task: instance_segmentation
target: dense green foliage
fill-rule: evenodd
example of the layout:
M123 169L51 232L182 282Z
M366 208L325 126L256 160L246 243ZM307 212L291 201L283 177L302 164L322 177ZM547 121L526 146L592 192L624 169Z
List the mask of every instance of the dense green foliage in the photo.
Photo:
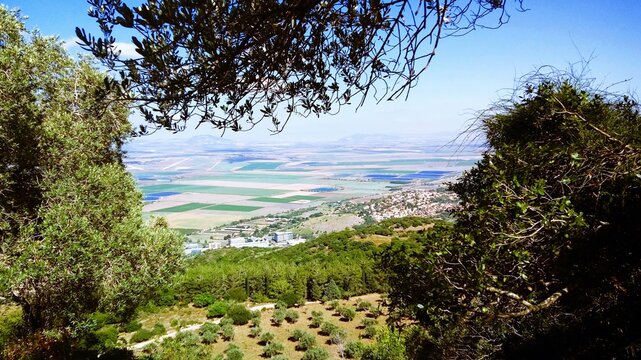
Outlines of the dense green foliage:
M26 331L24 339L32 338L34 352L48 343L69 343L93 330L90 315L97 310L126 317L159 286L164 284L177 269L182 257L181 238L167 228L165 222L157 221L150 227L142 221L142 201L133 179L123 168L121 146L131 131L126 107L102 90L104 76L86 61L77 62L70 58L57 41L26 30L18 15L0 6L0 173L0 295L21 307ZM18 345L22 350L30 345Z
M347 230L325 235L303 244L283 249L263 249L259 248L225 249L205 253L190 260L184 273L177 281L171 290L180 300L202 302L204 295L222 298L228 295L230 291L236 292L241 289L252 298L263 300L267 299L280 300L291 306L306 299L312 301L325 297L337 298L346 293L352 295L383 291L386 287L383 274L375 269L375 259L380 249L370 242L353 241L352 238L382 229L379 224L375 227L356 230ZM383 228L392 228L399 225L391 222Z
M488 0L450 0L446 2L398 0L335 0L331 2L239 1L218 1L165 0L161 1L89 0L89 13L100 25L100 36L93 36L78 28L76 34L86 48L115 74L120 74L120 81L111 86L126 88L122 95L136 101L152 128L183 129L187 120L211 123L215 128L239 131L246 122L250 128L264 118L280 131L293 114L304 116L334 113L357 93L363 94L362 105L367 94L392 100L412 88L419 76L431 62L438 44L445 36L466 33L481 25L481 19L487 16L492 27L499 27L510 17L505 15L506 1ZM136 57L122 56L115 43L123 34L130 36L137 53Z
M233 320L233 325L244 325L248 323L252 319L253 315L251 311L244 305L240 304L233 304L227 309L226 316Z
M439 225L413 242L394 241L382 255L382 266L390 275L392 308L399 314L412 316L425 325L428 351L433 357L479 358L486 355L511 358L557 358L568 357L617 358L633 356L639 349L641 298L641 227L641 123L638 104L629 97L592 92L570 82L545 80L539 84L527 87L521 95L484 114L481 124L490 146L480 162L451 187L462 200L462 208L455 213L456 224L452 226Z

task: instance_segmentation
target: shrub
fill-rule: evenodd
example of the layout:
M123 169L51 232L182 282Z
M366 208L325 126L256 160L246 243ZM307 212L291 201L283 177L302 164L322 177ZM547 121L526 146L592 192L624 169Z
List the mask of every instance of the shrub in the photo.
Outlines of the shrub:
M330 336L339 329L336 325L330 322L324 322L321 327L321 332L323 335Z
M281 353L285 350L283 344L276 342L270 342L265 346L263 350L263 354L268 357L271 357Z
M299 314L296 310L290 309L285 312L285 319L290 323L296 323L299 318Z
M303 299L300 296L293 292L286 292L279 297L279 302L280 302L284 303L287 308L292 307L298 304L299 304L303 303Z
M340 306L340 302L337 300L333 300L328 303L328 309L331 310L337 310Z
M314 335L307 333L305 333L300 337L298 345L296 347L297 350L306 350L310 349L316 345L316 339Z
M284 355L280 354L278 355L273 356L269 359L274 360L288 360L288 358Z
M291 332L290 337L292 339L295 341L299 341L300 339L305 333L303 330L299 329L296 329Z
M324 321L322 316L312 316L312 319L310 323L310 327L313 328L317 328L321 326L323 322Z
M259 315L258 317L254 317L251 319L252 327L260 327L261 323L261 318Z
M278 309L276 310L275 310L272 316L272 323L277 326L280 326L283 322L285 320L286 314L286 310L282 309Z
M115 326L111 325L107 325L93 332L96 344L91 348L99 351L107 349L112 349L117 347L118 341L118 330Z
M265 343L269 343L274 339L274 335L273 334L269 332L266 332L262 334L260 338L260 342Z
M344 343L347 334L346 334L345 330L341 329L337 327L334 331L330 333L330 339L331 343L336 344L340 344Z
M228 290L225 296L225 299L240 302L245 302L248 298L248 296L244 289L237 287Z
M259 327L254 327L250 329L250 336L254 338L255 338L259 337L262 331L263 330Z
M180 324L178 320L176 319L172 319L170 322L170 326L175 329L180 327Z
M220 325L218 324L213 323L209 322L206 322L200 327L199 332L201 335L205 332L211 332L218 333L220 330Z
M211 344L217 342L219 335L217 331L213 331L209 329L207 329L201 333L201 341L206 344Z
M104 327L105 325L114 324L119 322L119 320L115 315L108 313L98 312L94 312L89 318L95 323L95 327L93 328L98 329Z
M359 299L356 304L356 310L359 311L364 311L370 309L372 305L372 303L368 301L361 300Z
M227 325L233 325L233 320L231 318L227 317L223 317L220 321L219 324L221 327Z
M373 325L370 325L365 327L364 332L362 336L364 338L372 338L376 335L377 331L377 327Z
M131 321L121 326L119 330L123 332L134 332L139 330L142 329L142 323L139 322L134 320L131 320Z
M361 326L364 328L375 325L378 323L377 320L370 318L363 318L361 321Z
M226 354L226 359L229 360L242 360L244 357L244 353L236 346L227 349Z
M371 307L370 310L370 314L375 318L377 318L382 315L382 310L379 305L378 307Z
M151 331L143 328L135 332L132 336L129 342L132 344L142 342L151 339L154 335L155 334Z
M192 299L193 306L199 308L203 308L208 306L214 303L216 300L213 295L212 295L208 293L200 293L202 294L195 295Z
M230 341L234 339L235 334L233 325L229 324L226 324L221 327L222 335L223 339L227 341Z
M222 317L226 314L229 307L229 303L225 301L217 301L212 304L208 306L208 310L207 315L208 318Z
M275 305L275 309L286 309L288 308L287 303L286 303L282 301L277 301Z
M351 321L355 318L356 314L356 312L354 309L346 307L343 307L338 311L342 318L348 320L346 321Z
M367 345L359 341L354 341L356 342L350 342L346 344L344 351L346 357L349 358L356 359L360 359L367 348Z
M226 315L233 320L233 325L243 325L247 324L252 317L252 313L245 305L239 304L235 304L230 306L227 310Z
M167 333L165 326L161 323L157 323L153 326L152 331L153 335L157 336L159 335L163 335Z
M398 332L391 330L384 326L378 333L376 337L376 342L366 348L362 356L362 360L384 360L388 359L403 360L407 359L405 349L405 345L401 336Z
M328 360L329 358L329 354L325 349L319 348L314 348L307 350L304 354L301 360Z

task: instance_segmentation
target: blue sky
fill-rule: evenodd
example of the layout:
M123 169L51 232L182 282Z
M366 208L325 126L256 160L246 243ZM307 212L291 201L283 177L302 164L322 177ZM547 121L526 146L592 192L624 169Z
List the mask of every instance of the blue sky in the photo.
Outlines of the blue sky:
M259 141L329 140L357 134L431 135L437 133L455 134L463 129L474 113L509 93L517 78L543 65L550 65L561 68L585 58L591 58L589 75L607 86L628 79L610 90L635 93L641 90L641 0L598 1L594 0L539 1L524 0L524 6L530 10L522 13L511 9L511 22L496 30L477 30L463 37L449 38L442 41L432 64L419 80L419 85L413 89L407 101L399 100L377 104L370 101L356 112L354 107L344 108L340 115L292 119L282 134L271 136L266 126L260 126L250 132L237 134L229 132L224 136L230 140ZM74 38L75 25L95 32L96 26L86 14L88 4L82 0L1 0L8 8L20 8L28 18L27 27L40 29L42 34L59 36L61 40ZM218 135L219 131L200 128L196 134ZM188 132L177 137L192 136L195 132ZM156 135L160 137L170 136L166 134Z

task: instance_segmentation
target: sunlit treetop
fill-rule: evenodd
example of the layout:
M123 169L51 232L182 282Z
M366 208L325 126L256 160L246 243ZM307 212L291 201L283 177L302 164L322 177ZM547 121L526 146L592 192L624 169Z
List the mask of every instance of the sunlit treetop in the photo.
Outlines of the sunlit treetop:
M177 132L185 128L187 120L194 119L198 124L209 123L222 130L246 131L262 120L272 121L274 132L280 132L292 116L335 114L355 96L359 107L369 95L379 102L406 96L433 59L440 40L446 37L462 35L478 27L498 27L508 21L506 0L323 0L277 1L271 0L148 0L133 8L121 0L89 0L89 14L100 25L101 35L95 36L82 29L75 29L81 44L111 70L114 77L106 82L108 87L117 89L140 110L148 124L139 130L144 134L162 127ZM139 56L126 58L118 49L116 34L129 33ZM522 10L522 0L514 0L515 10Z

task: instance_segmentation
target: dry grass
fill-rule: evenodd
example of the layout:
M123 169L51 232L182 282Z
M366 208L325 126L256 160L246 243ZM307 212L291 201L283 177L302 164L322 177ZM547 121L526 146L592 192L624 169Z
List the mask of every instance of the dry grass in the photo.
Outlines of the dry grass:
M350 322L342 321L333 310L327 310L327 305L317 303L295 308L300 316L298 321L292 324L285 322L280 326L271 325L272 309L263 310L261 318L261 327L264 332L271 332L274 336L274 341L283 344L284 348L283 354L290 359L301 359L304 353L295 349L297 342L288 340L292 331L296 329L301 329L314 335L318 346L325 348L330 354L330 358L340 358L337 346L329 343L329 336L320 335L320 328L310 328L311 316L312 311L322 311L324 319L333 323L346 331L346 342L360 340L366 343L371 343L371 339L359 339L364 330L360 328L361 320L366 316L367 312L358 312L356 318ZM235 337L233 341L227 343L220 338L217 343L210 345L215 353L222 353L232 342L239 346L247 359L257 359L261 358L264 346L259 339L250 337L250 325L235 326ZM376 293L363 296L355 297L348 300L340 300L341 306L355 307L356 299L363 299L377 305L381 300L381 296ZM386 314L378 318L378 324L385 324Z

